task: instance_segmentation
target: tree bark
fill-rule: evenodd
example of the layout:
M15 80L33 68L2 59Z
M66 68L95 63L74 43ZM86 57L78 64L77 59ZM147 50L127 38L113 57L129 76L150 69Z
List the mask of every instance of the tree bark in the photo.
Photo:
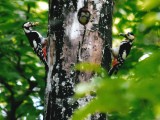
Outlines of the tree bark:
M109 51L105 47L107 43L111 45L112 37L112 4L113 6L112 0L105 1L101 0L95 2L92 0L88 0L88 9L91 14L90 22L86 26L86 31L84 26L79 23L77 19L77 11L84 6L84 0L65 0L67 1L61 0L49 0L49 30L48 59L49 69L47 75L47 80L45 96L45 107L44 120L68 120L71 116L75 108L80 107L82 102L86 102L93 98L88 96L86 98L80 99L76 101L72 98L74 94L74 88L77 83L82 82L89 81L94 74L90 72L82 72L73 70L74 65L81 62L86 62L95 63L101 65L107 69L109 69L111 58ZM100 118L93 116L89 119L99 120L97 119L106 119L105 115L100 114Z

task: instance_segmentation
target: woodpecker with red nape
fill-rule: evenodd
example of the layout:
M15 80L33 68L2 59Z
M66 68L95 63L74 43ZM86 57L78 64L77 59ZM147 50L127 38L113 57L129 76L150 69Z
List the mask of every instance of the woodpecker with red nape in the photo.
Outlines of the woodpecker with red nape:
M41 34L38 32L34 30L32 30L33 27L38 25L40 23L36 22L28 22L24 23L22 27L23 27L25 33L28 39L30 44L34 51L40 59L45 65L45 67L49 66L47 64L46 56L46 52L47 38L43 38Z
M114 73L114 74L118 74L117 73L119 69L123 64L126 58L129 54L133 43L135 37L133 33L132 32L128 32L127 34L122 33L118 35L125 37L126 38L125 40L121 42L119 46L115 48L109 48L113 56L114 57L112 66L108 73L109 77L110 76Z

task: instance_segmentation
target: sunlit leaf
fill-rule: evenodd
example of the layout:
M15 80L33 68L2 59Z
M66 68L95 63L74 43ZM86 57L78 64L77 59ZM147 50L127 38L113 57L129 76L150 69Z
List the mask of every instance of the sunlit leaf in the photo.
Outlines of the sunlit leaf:
M76 71L77 70L84 71L88 72L86 71L90 72L94 72L99 74L103 77L105 77L107 74L105 70L104 69L99 66L101 65L90 63L84 63L86 62L78 64L75 66Z
M156 0L143 0L140 5L141 6L139 6L141 10L150 10L154 8L159 6L160 4L160 2Z
M146 27L148 27L156 25L156 22L159 22L160 24L160 11L159 13L153 12L149 12L151 13L146 14L143 19L143 22Z

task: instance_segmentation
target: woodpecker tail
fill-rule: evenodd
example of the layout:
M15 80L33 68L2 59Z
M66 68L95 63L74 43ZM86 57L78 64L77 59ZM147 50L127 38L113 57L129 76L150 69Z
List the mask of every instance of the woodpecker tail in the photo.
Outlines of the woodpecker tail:
M115 57L112 62L112 66L114 66L118 64L118 61Z
M114 74L118 74L117 73L121 65L119 64L117 64L111 68L108 73L109 77L110 76L114 73Z
M108 74L110 77L113 73L116 74L117 74L119 69L122 65L124 61L118 62L116 58L115 62L115 64L113 60L113 65L114 63L113 67L109 70Z
M42 62L44 63L46 71L48 71L47 56L46 46L42 48L43 56L44 56L44 60Z
M42 48L43 53L44 55L45 60L47 56L46 47L46 46Z
M48 66L46 58L46 46L43 50L42 47L42 45L39 43L37 47L35 48L37 49L34 49L35 52L41 61L43 62L45 66Z

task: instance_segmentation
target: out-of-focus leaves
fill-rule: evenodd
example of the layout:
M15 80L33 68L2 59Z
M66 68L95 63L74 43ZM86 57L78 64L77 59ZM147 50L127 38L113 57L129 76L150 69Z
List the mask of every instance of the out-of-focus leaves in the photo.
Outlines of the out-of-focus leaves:
M140 22L139 30L142 31L150 31L150 29L157 31L156 29L153 29L156 25L159 29L160 25L160 11L159 13L160 7L159 8L160 2L156 0L143 0L141 1L137 1L138 6L140 11L138 12L142 13L140 12L144 13L142 12L146 13L142 16L143 19L141 23Z
M101 83L102 81L101 77L95 77L93 78L92 78L91 82L86 83L86 82L78 84L78 86L76 86L75 90L76 92L75 97L80 98L78 97L83 97L88 94L94 94L94 90L95 92L97 88L100 87L99 85L103 84Z
M155 0L144 0L140 1L137 2L140 2L139 9L146 11L144 10L150 10L156 7L159 7L160 3L159 1Z
M156 76L160 78L160 74L156 74L160 72L160 61L159 63L160 58L159 53L152 53L154 54L149 55L151 54L148 54L149 57L140 62L137 66L136 64L135 70L135 74L143 79L146 78L148 78Z
M88 88L94 89L94 95L96 94L95 98L84 107L80 108L79 110L75 111L75 113L73 116L73 120L77 119L78 117L82 120L89 114L99 112L108 113L114 116L108 117L111 118L116 117L114 113L118 114L117 119L122 118L122 120L127 120L130 118L134 118L139 120L143 118L146 118L153 119L159 114L155 113L154 109L160 101L160 94L159 90L160 82L159 80L160 76L160 64L159 60L160 58L159 53L157 53L153 52L149 57L139 62L138 61L132 69L130 74L123 76L119 76L111 78L105 77L107 78L97 77L93 78L91 82L83 86L84 87L90 86ZM82 91L83 95L88 95L88 94L92 95L92 92L87 92L90 91L86 89ZM99 83L93 85L93 83L97 83L99 80ZM80 84L80 89L82 86L82 84ZM78 91L75 92L78 94ZM83 96L79 96L77 97L81 97ZM137 113L135 112L138 111Z
M160 12L151 12L147 14L146 14L143 19L143 23L146 27L150 27L151 26L156 25L156 21L158 26L159 25L160 27Z
M89 114L91 114L95 112L95 110L97 107L99 103L95 98L94 100L93 100L90 102L84 107L80 109L79 109L76 111L75 112L72 117L72 120L82 120Z
M38 57L34 53L24 33L22 28L22 24L26 21L38 21L43 24L36 29L42 34L46 35L47 27L47 11L41 11L41 13L37 13L36 9L39 9L37 5L39 1L27 0L21 1L1 0L0 3L0 17L1 15L0 24L0 63L1 67L0 72L0 80L1 78L0 87L0 119L5 119L8 117L7 113L9 113L11 109L11 104L16 104L22 101L21 105L16 107L16 114L17 119L22 119L26 117L28 120L27 115L32 116L32 119L38 119L39 114L41 114L43 110L38 110L38 108L34 106L32 101L28 94L32 94L34 96L40 96L43 101L43 96L45 84L43 79L45 72L43 65L36 66L40 61ZM34 85L38 90L31 89ZM13 101L12 95L15 99ZM41 100L41 105L43 102Z
M106 74L106 72L102 67L101 69L100 65L92 63L87 63L83 62L85 63L80 63L75 66L75 69L78 70L83 71L94 72L103 76L104 78Z
M96 98L94 99L90 102L84 107L77 110L73 116L73 120L76 120L79 116L79 120L83 120L83 118L87 116L90 112L90 114L97 112L105 112L105 113L109 112L118 111L122 113L127 113L129 109L129 105L128 102L130 102L132 96L129 96L129 94L127 94L128 84L130 83L124 83L126 82L121 79L114 80L107 78L99 80L98 80L99 82L100 80L99 85L95 86L94 92L96 92ZM93 81L98 81L96 80L98 79L94 79ZM122 104L119 102L124 101ZM84 92L88 94L88 93L84 91Z

